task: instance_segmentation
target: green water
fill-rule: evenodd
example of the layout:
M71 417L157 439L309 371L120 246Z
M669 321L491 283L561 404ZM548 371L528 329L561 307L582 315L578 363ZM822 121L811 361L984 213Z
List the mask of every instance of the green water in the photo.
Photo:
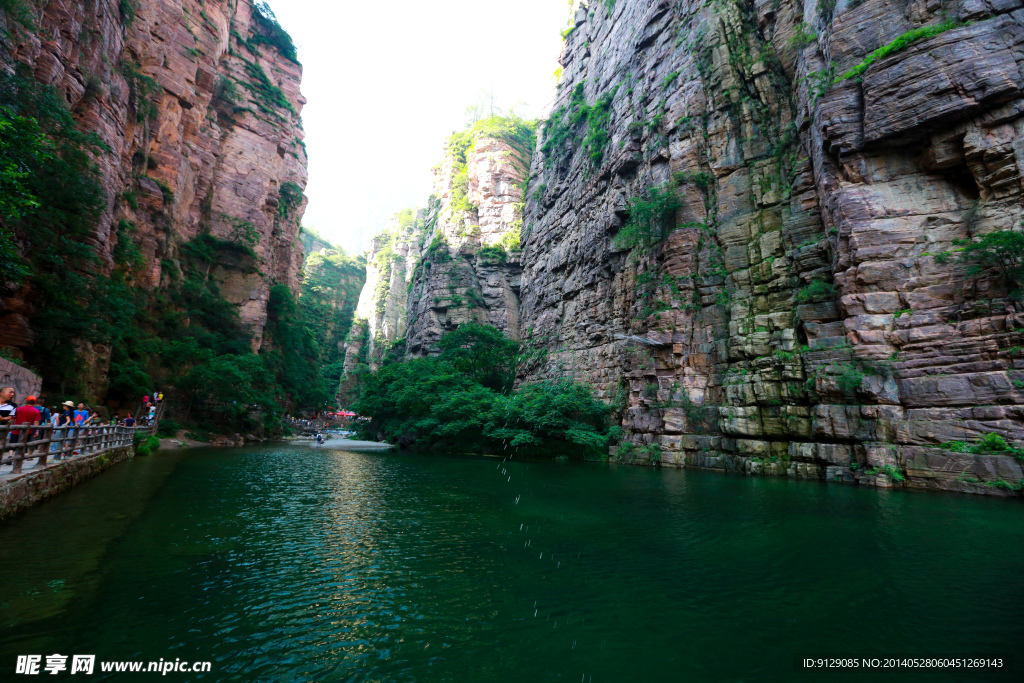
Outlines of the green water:
M1018 500L868 489L804 482L615 466L389 454L357 454L283 446L257 449L181 451L134 459L0 527L0 680L40 680L13 674L16 654L96 654L99 660L211 660L210 674L168 674L167 680L254 681L545 681L1019 680L1024 618L1024 510ZM1018 671L806 673L793 668L796 656L925 656L994 655L1014 664ZM158 674L108 675L117 680L157 680ZM68 680L106 680L100 673Z

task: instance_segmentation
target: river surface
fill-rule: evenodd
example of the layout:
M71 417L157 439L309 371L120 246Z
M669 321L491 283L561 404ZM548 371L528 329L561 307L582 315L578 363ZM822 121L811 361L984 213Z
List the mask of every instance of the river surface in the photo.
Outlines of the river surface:
M0 680L409 681L565 681L1020 680L1024 637L1024 508L1019 500L850 487L813 482L619 466L383 453L359 454L296 446L163 452L129 461L0 527ZM209 660L210 673L134 674L14 676L16 654L94 654L101 660ZM794 668L797 657L1000 656L1016 671L806 673Z

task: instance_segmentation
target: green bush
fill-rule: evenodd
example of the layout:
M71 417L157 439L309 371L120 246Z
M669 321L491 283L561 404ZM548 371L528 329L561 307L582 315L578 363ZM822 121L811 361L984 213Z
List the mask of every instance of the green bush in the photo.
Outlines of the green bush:
M266 44L275 48L287 59L298 64L296 47L291 37L280 25L267 3L261 0L257 0L253 5L255 10L253 17L258 30L250 41L255 44Z
M503 247L496 245L491 246L489 245L481 248L477 253L478 257L485 261L487 261L503 263L507 261L508 255Z
M1013 456L1024 463L1024 449L1017 449L1008 443L1002 435L991 433L985 433L974 445L961 441L953 441L940 444L940 448L957 452L981 454L986 453L1004 453Z
M629 216L625 225L614 238L616 248L624 250L638 249L644 251L649 251L669 234L675 226L675 215L682 204L671 185L649 188L644 195L630 199L628 204Z
M498 330L478 325L467 325L441 339L442 356L385 365L365 378L358 401L351 407L359 414L373 418L364 428L364 435L373 439L381 432L387 440L425 448L501 451L507 446L538 454L582 454L606 448L609 410L587 386L565 380L538 382L511 392L515 364L521 353L517 342L504 338Z
M673 178L677 185L683 185L692 184L704 191L716 180L712 174L705 172L684 172L680 171L673 174Z
M843 392L850 393L855 391L861 388L865 375L859 368L854 365L849 363L834 365L833 370L838 388Z
M521 230L513 228L503 234L501 238L495 244L495 246L499 246L507 251L515 251L521 249Z
M1006 441L1004 437L995 433L985 433L975 446L978 452L984 452L988 451L995 452L1003 452L1009 450L1010 446Z
M300 206L303 198L303 192L301 187L297 184L291 181L286 181L281 184L279 193L280 197L278 208L278 213L281 218L286 218L296 209Z
M157 436L164 438L174 437L181 430L182 425L174 419L165 417L159 421L157 431Z
M134 451L136 456L143 456L151 454L160 448L160 440L155 436L148 436L136 435L134 441Z
M1006 230L985 234L978 241L969 243L962 241L957 242L960 261L967 264L967 275L976 278L985 276L993 272L999 274L1012 298L1021 298L1021 287L1024 282L1024 233ZM952 252L944 252L935 259L941 263L947 262Z
M583 91L583 84L579 83L572 92L569 103L553 112L547 122L544 134L544 142L541 148L548 165L564 160L571 151L571 147L582 141L589 154L592 165L596 167L601 164L610 136L608 129L611 113L611 105L619 86L596 100L593 105L587 105Z
M874 476L883 474L896 483L903 483L906 479L905 475L896 467L890 464L880 468L874 467L865 470L865 475Z
M821 280L814 280L797 292L795 300L799 303L806 303L826 301L835 298L837 293L837 289L835 285Z
M451 255L447 241L445 237L442 233L438 233L433 239L424 256L424 260L433 263L443 263L451 260Z

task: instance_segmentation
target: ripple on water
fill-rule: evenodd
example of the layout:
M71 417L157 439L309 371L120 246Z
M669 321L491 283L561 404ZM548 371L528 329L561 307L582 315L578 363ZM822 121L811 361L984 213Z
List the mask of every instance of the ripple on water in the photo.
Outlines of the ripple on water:
M156 455L146 467L118 468L69 494L64 504L44 506L0 530L0 572L9 577L15 564L40 570L14 586L23 597L0 606L0 653L73 649L111 659L175 657L215 661L209 680L270 681L351 680L525 680L592 675L594 680L791 679L793 654L831 651L892 652L894 642L917 654L1010 648L1023 633L1020 612L1003 606L1024 604L1020 582L1000 583L1000 601L992 600L992 576L1014 576L1024 559L1021 507L1014 502L869 490L688 472L533 463L473 458L346 453L306 448L265 449L196 452L169 464ZM82 528L92 534L89 544L74 540ZM66 596L41 600L32 591ZM47 542L36 543L33 534L44 530Z

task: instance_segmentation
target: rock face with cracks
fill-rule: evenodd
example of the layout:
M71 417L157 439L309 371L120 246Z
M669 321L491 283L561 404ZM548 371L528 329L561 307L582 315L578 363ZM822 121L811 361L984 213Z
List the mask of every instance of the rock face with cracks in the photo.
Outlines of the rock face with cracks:
M256 11L248 0L95 0L50 0L30 6L33 28L20 27L11 16L0 13L8 36L0 50L0 63L9 71L22 64L40 84L56 86L70 107L80 130L96 133L110 150L96 156L107 203L90 239L108 270L112 267L118 221L131 221L145 264L135 286L156 290L165 286L177 267L180 247L204 232L222 240L238 240L239 230L247 232L256 256L254 264L216 263L211 272L225 298L237 307L242 321L251 331L254 351L262 344L269 290L276 281L299 293L303 255L297 232L305 205L306 157L299 114L305 101L300 92L301 66L258 38ZM0 312L0 346L25 347L33 343L31 291L5 294ZM102 395L109 350L88 347L84 356L90 368L88 394ZM152 105L151 115L140 115L142 101ZM139 82L153 82L140 98Z
M400 357L433 355L442 336L465 322L475 322L496 326L514 339L521 335L519 315L520 264L517 238L509 244L508 237L519 235L523 202L523 183L528 171L520 156L504 141L486 136L475 139L467 148L465 165L448 156L435 171L434 192L426 209L397 215L388 228L374 239L368 259L367 276L346 354L346 375L351 375L361 363L373 368L390 353Z
M1011 442L1024 438L1018 373L1021 315L998 278L970 279L956 263L935 261L954 241L1021 226L1020 119L1024 27L1019 8L959 4L952 24L873 61L868 55L920 27L945 25L953 5L868 1L854 7L839 2L827 17L814 4L621 2L579 9L563 55L564 78L556 108L567 106L579 83L588 103L612 91L606 151L596 165L583 144L534 160L532 186L545 189L527 204L522 319L540 335L555 339L547 366L534 369L526 379L550 375L558 363L618 404L630 442L659 444L662 462L772 474L1002 493L1022 478L1019 461L1009 455L949 453L938 446L996 432ZM629 218L630 200L657 186L671 188L680 204L670 233L650 250L617 251L615 236ZM867 59L867 68L856 78L840 78Z
M519 381L567 375L592 385L616 410L626 437L612 455L627 462L654 449L662 465L716 468L757 474L996 494L1012 494L1024 478L1019 459L1006 452L966 452L951 441L971 444L991 432L1018 446L1024 435L1024 311L998 276L969 277L961 261L936 257L965 241L999 230L1021 230L1024 150L1024 5L1018 1L866 0L862 2L595 0L576 2L563 52L560 90L532 161L523 220L523 252L490 281L462 248L448 247L453 262L416 279L407 299L409 353L428 353L440 334L472 316L450 302L466 284L489 283L486 315L477 315L548 351ZM671 210L667 228L648 247L618 237L636 216L638 204L659 197Z

